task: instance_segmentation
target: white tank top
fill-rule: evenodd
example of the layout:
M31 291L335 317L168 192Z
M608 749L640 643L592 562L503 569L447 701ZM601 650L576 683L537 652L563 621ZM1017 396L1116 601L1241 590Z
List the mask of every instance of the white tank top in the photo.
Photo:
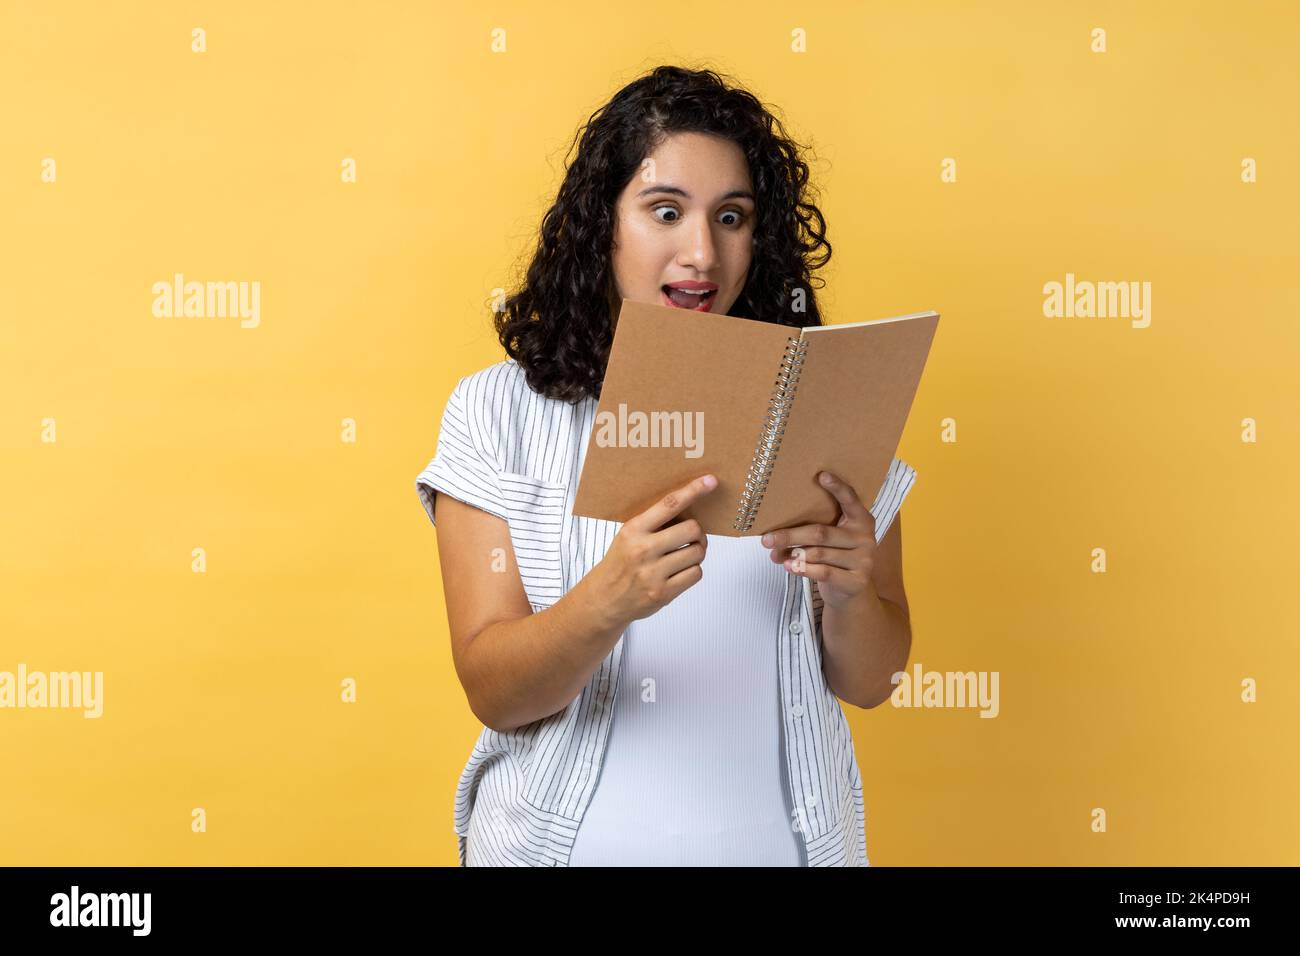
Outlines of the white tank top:
M778 683L777 640L786 570L773 562L758 536L737 538L709 535L702 579L655 614L635 622L627 629L610 736L594 794L581 820L569 860L570 866L806 866L788 791Z

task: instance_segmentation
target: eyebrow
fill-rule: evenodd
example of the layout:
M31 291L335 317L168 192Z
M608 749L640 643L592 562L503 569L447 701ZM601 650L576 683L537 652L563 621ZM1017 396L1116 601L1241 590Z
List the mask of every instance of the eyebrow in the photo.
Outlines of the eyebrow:
M636 199L656 192L680 196L687 199L693 198L687 192L679 187L669 184L657 184L637 192ZM734 189L719 197L719 202L734 198L746 198L755 202L754 194L748 190Z

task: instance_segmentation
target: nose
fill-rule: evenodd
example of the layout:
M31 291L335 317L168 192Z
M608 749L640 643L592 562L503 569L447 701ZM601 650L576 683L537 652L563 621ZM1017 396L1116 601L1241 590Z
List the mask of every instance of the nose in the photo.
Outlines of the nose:
M712 275L717 267L717 251L712 232L712 226L707 217L701 216L692 224L679 232L683 239L678 258L678 264L682 266L691 266L702 275Z

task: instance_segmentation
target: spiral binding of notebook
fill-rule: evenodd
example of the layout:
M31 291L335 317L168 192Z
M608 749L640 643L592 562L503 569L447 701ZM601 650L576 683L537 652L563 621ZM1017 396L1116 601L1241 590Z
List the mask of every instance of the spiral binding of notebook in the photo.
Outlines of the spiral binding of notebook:
M749 531L762 501L781 443L806 354L807 342L790 336L774 385L754 456L745 481L733 527L738 531Z

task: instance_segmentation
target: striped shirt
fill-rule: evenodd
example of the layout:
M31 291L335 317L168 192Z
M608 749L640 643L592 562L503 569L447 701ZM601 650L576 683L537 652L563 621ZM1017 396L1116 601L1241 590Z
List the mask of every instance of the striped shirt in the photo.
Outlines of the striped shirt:
M445 407L434 457L416 480L416 490L431 522L435 489L506 520L523 587L535 613L551 607L604 557L622 523L573 515L572 507L597 406L595 397L571 403L542 396L528 387L522 367L510 358L459 379ZM468 865L467 843L474 842L473 862L490 865L567 866L579 826L591 801L609 740L626 632L591 676L581 693L564 709L504 734L484 727L458 780L453 817L461 866ZM792 815L809 866L868 866L861 776L842 704L827 685L821 666L822 599L808 577L785 573L777 618L769 624L776 649L779 706ZM871 507L880 542L915 480L915 470L895 457Z

